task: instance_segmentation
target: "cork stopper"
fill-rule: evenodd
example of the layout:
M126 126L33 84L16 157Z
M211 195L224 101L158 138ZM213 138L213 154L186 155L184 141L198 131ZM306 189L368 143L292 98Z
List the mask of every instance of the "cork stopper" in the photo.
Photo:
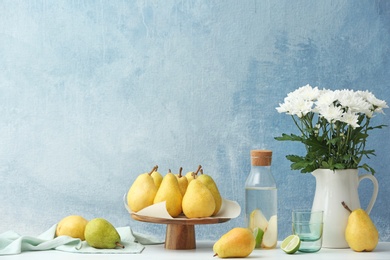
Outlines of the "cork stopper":
M250 152L251 158L251 162L253 166L269 166L271 165L272 157L272 151L270 150L251 150Z

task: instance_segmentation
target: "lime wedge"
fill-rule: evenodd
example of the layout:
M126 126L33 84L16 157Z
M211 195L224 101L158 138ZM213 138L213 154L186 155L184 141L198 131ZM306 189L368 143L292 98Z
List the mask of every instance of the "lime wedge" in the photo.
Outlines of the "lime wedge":
M288 254L293 254L299 249L300 245L300 238L296 235L290 235L282 241L280 248L285 252Z
M264 233L265 232L261 229L257 227L256 227L253 232L253 234L255 238L256 244L255 243L255 248L260 248L261 246L262 241Z

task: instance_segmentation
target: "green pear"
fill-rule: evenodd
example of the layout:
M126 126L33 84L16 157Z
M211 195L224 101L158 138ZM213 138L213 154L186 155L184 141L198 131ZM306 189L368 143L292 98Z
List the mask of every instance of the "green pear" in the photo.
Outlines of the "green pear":
M197 171L193 172L191 171L186 173L185 176L187 178L188 184L194 179L196 178L198 173L200 170L202 166L200 165L199 164Z
M214 213L215 207L215 201L213 196L210 190L200 181L196 178L191 181L188 186L185 194L183 198L182 206L183 212L187 218L195 218L210 217Z
M219 190L215 182L211 176L203 173L203 171L201 168L201 174L196 178L199 180L210 190L214 198L215 202L215 209L212 215L216 215L219 211L221 207L222 203L222 198L220 194Z
M163 176L157 171L158 167L156 164L156 169L151 173L151 177L152 177L155 184L157 188L157 190L160 186L163 178Z
M100 249L113 249L117 247L125 248L120 244L121 240L120 235L112 224L106 220L102 218L96 218L89 221L85 228L84 236L87 243L92 247Z
M151 172L147 173L140 174L133 183L130 188L127 195L127 202L129 207L133 212L137 212L140 210L153 204L154 198L158 190L151 176L151 174L157 169L156 165Z
M237 227L232 229L221 237L213 246L213 250L215 254L214 256L217 256L221 258L246 257L250 255L254 249L256 244L255 239L251 230L248 228Z
M379 235L377 230L374 224L367 213L361 208L351 211L344 201L342 204L350 213L347 224L345 232L345 238L348 244L352 250L359 252L367 251L368 252L373 251L376 247L378 243L379 239Z
M177 179L173 173L169 172L163 177L163 178L162 182L160 186L154 199L154 203L158 203L161 202L166 201L166 208L169 214L173 217L177 217L182 211L182 196Z
M188 179L184 176L182 174L182 167L180 167L179 173L175 175L178 181L179 187L182 195L183 197L185 193L188 186Z

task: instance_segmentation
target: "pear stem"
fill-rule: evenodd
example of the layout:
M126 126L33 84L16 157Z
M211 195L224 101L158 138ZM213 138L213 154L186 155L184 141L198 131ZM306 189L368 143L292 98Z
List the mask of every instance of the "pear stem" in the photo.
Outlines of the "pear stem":
M195 174L193 175L197 175L200 170L201 170L202 166L200 165L199 164L197 171L193 173Z
M352 213L351 209L348 207L344 201L341 202L341 203L345 209L346 209L351 213Z
M171 169L168 169L168 173L171 173Z
M179 170L179 175L178 175L180 179L182 176L182 172L183 168L181 166Z
M219 255L217 253L212 256L215 257Z
M157 171L158 167L158 165L157 165L155 166L154 166L152 170L147 174L151 175L154 171Z
M116 242L117 247L125 248L126 247L118 242Z

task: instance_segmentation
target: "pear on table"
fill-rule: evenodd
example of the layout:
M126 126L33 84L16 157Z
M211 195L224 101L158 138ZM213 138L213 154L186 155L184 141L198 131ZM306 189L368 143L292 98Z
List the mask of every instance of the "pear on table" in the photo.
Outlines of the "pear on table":
M359 208L352 211L346 204L344 201L342 204L350 213L348 219L347 226L345 232L345 238L347 242L351 249L358 252L362 252L364 251L368 252L373 251L376 247L378 243L379 239L379 235L377 230L374 224L369 216L363 209Z
M64 218L57 224L56 231L56 236L60 236L64 235L69 236L74 238L78 238L82 240L85 240L84 234L85 228L88 222L84 217L77 215L71 215Z
M213 250L215 254L214 256L217 256L221 258L246 257L251 254L255 247L255 239L253 235L251 230L247 228L236 227L232 229L221 237L213 246Z
M114 249L118 247L123 248L125 247L121 243L121 238L119 234L115 228L110 222L105 219L101 218L96 218L89 221L85 228L85 232L84 234L86 242L92 247L99 249Z
M152 177L151 176L152 173L155 172L158 167L157 165L148 173L144 173L139 175L133 183L130 188L127 195L127 202L129 207L133 212L137 212L140 210L153 204L157 191L158 190Z
M182 210L182 196L178 182L176 177L173 173L169 172L163 177L163 179L160 186L154 199L154 204L165 201L166 203L166 208L168 212L172 217L176 217L181 214Z

